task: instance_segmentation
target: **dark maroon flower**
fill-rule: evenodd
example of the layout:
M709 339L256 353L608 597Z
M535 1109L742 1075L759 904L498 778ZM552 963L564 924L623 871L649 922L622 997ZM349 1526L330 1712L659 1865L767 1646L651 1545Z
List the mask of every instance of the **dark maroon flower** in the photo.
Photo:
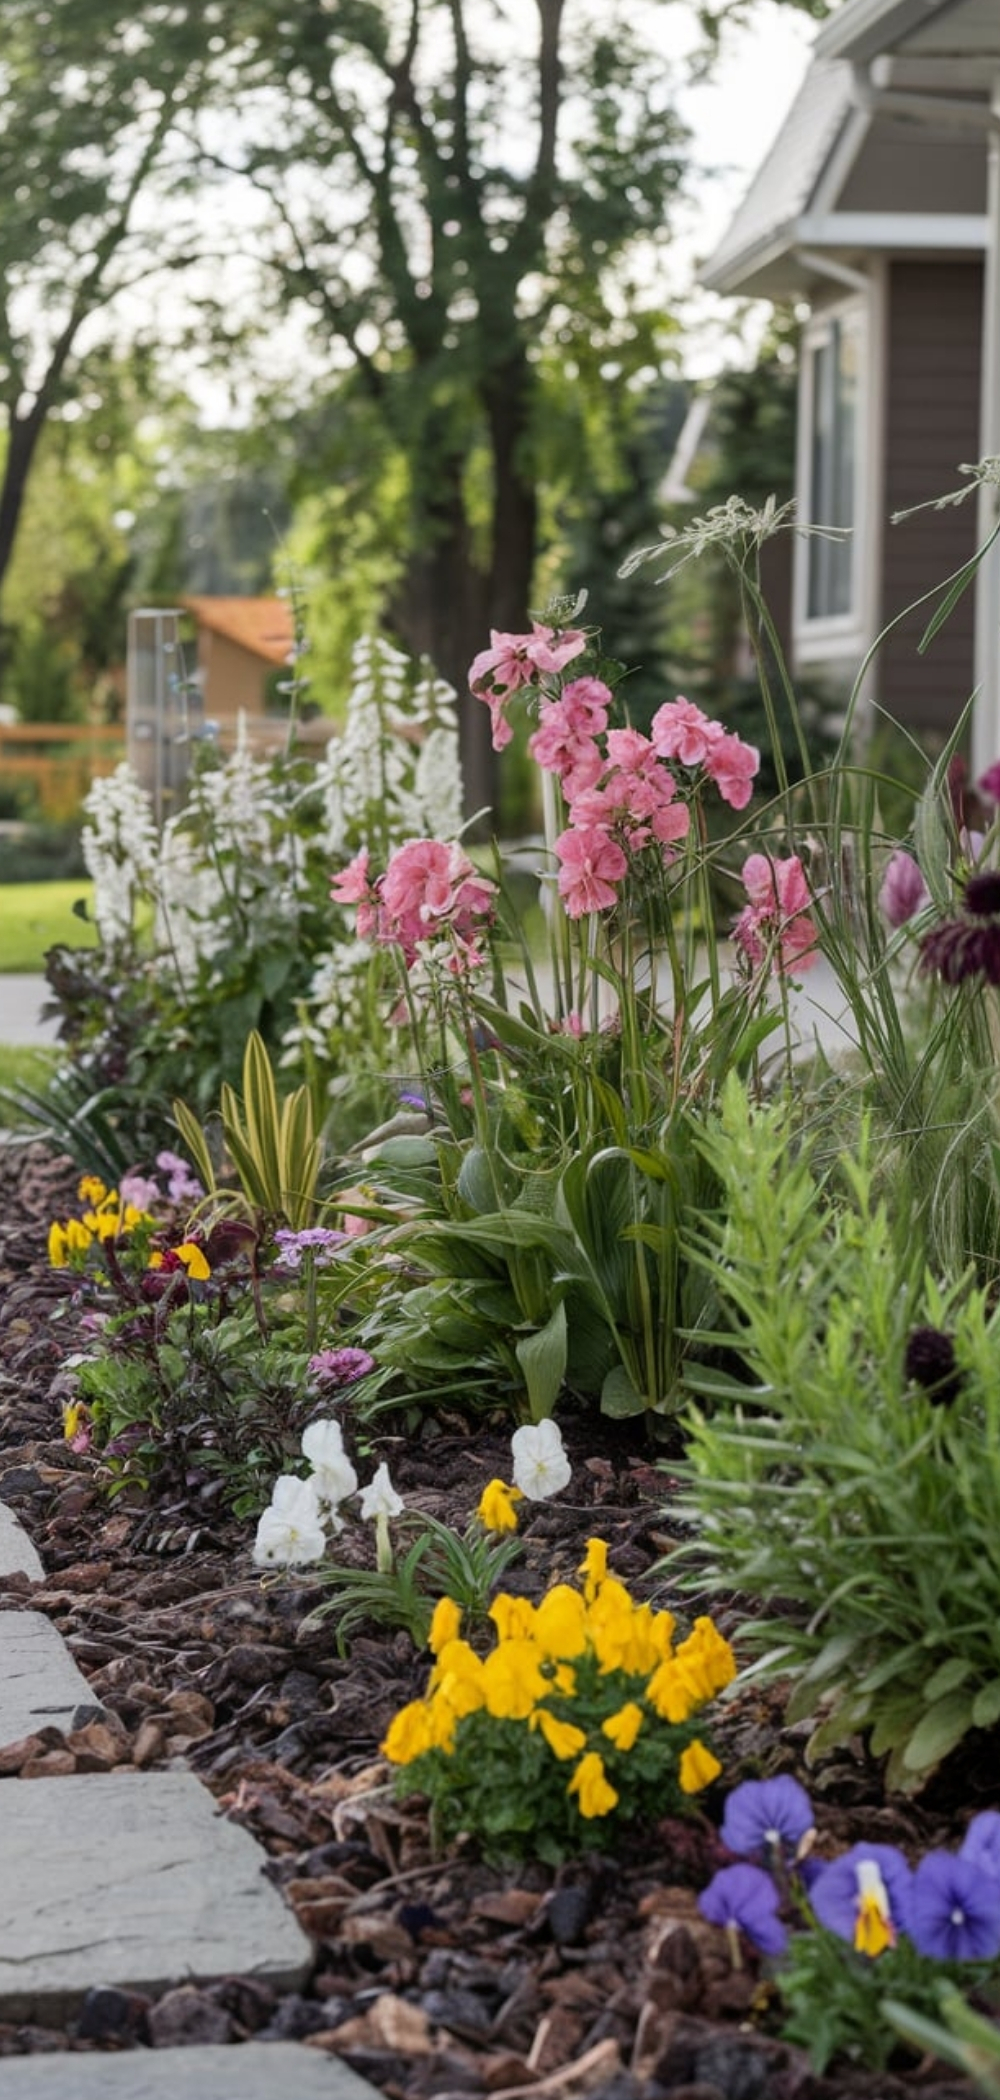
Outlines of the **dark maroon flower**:
M978 780L978 789L993 802L1000 803L1000 760L996 760Z
M965 885L963 899L966 910L978 917L994 917L1000 914L1000 870L988 869L975 872L968 879Z
M907 1378L920 1385L933 1405L951 1406L958 1399L963 1387L964 1377L956 1362L953 1339L947 1332L928 1326L913 1329L907 1341L904 1359L904 1367Z
M991 984L1000 985L1000 923L972 917L943 920L920 940L921 970L938 974L946 984L955 985L975 976L982 976Z

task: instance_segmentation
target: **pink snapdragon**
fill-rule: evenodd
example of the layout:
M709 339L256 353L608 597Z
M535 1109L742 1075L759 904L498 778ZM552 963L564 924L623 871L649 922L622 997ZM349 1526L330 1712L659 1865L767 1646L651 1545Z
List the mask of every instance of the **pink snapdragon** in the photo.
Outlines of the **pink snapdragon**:
M463 969L478 965L484 960L475 943L482 930L492 923L495 906L495 884L481 876L458 843L426 839L407 842L392 855L383 876L370 883L366 848L334 880L332 894L338 903L357 903L359 937L373 936L380 944L401 946L408 969L416 959L420 945L444 933L452 943L451 967Z
M818 961L816 925L809 914L811 898L799 857L772 860L762 854L753 854L744 865L741 878L749 900L733 926L734 942L755 969L770 961L781 975L810 968Z
M745 808L751 799L753 779L759 769L760 759L757 750L707 716L695 705L681 696L658 709L651 726L651 742L658 756L674 759L686 767L703 766L724 801L737 810Z
M587 637L582 630L558 630L533 621L531 634L513 634L491 630L491 648L478 653L469 669L469 687L474 696L486 702L490 709L493 747L498 752L510 742L513 733L504 710L512 695L522 687L535 684L540 674L556 675L586 647Z
M628 862L625 852L607 830L598 826L567 829L555 841L555 852L561 864L558 877L558 889L568 916L574 918L611 909L618 901L616 886L627 872Z

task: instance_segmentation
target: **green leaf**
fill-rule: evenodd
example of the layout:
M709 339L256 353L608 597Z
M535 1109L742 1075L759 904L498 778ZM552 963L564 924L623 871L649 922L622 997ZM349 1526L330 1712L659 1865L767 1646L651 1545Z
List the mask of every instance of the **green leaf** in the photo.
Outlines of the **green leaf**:
M924 1774L941 1762L962 1739L972 1724L972 1699L967 1695L955 1692L947 1695L930 1708L914 1730L902 1753L902 1764L911 1774Z
M969 1657L955 1655L950 1657L935 1670L924 1686L924 1700L928 1705L936 1703L964 1683L974 1667Z
M993 1679L974 1695L972 1707L972 1717L973 1725L978 1728L991 1728L1000 1722L1000 1679Z
M532 1422L538 1422L552 1413L565 1379L568 1343L565 1305L561 1302L555 1309L546 1325L535 1334L521 1339L516 1345L516 1355L525 1377Z
M647 1411L648 1402L644 1395L638 1392L627 1370L620 1363L610 1370L604 1380L601 1391L601 1412L614 1419L625 1419L643 1414Z

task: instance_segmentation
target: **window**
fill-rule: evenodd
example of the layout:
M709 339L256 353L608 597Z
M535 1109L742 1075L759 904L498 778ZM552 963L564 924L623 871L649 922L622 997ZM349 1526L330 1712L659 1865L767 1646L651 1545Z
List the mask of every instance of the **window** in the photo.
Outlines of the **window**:
M856 561L855 536L858 518L861 315L857 308L821 320L808 333L805 344L806 460L805 517L810 526L829 527L844 537L810 536L806 544L804 614L806 622L845 622L856 613L855 596Z

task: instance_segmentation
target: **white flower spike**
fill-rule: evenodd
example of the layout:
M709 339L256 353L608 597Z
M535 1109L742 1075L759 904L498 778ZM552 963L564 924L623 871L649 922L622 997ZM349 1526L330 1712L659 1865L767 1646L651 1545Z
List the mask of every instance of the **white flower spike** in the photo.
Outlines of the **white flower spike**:
M291 1566L308 1564L321 1558L326 1549L326 1538L319 1502L313 1481L286 1474L275 1482L271 1503L259 1520L253 1552L254 1563L259 1566Z

